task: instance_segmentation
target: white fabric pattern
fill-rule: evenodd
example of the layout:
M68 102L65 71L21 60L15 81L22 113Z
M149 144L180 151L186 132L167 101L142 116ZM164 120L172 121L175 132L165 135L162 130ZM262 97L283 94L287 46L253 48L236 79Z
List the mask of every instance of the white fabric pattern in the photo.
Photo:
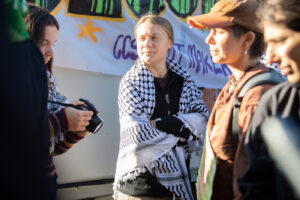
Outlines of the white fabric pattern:
M265 52L261 57L260 56L259 62L264 64L265 66L273 69L278 72L281 76L283 80L287 80L287 77L282 75L281 75L279 67L279 63L268 63Z
M64 103L69 103L68 98L63 95L60 92L56 84L55 78L54 78L53 74L46 70L47 77L48 81L48 92L49 90L48 100ZM56 104L55 104L48 102L48 110L50 111L54 111L54 112L59 110L64 107L63 106Z
M55 79L53 75L50 71L46 70L46 72L48 83L48 92L49 92L48 96L48 100L64 103L69 103L69 100L65 96L61 94L56 84L56 83ZM64 137L64 134L62 133L58 133L52 141L51 144L51 150L54 150L55 148L55 144L59 142L59 141L63 141ZM58 111L62 108L65 107L60 105L48 102L47 105L49 112L54 112Z
M118 100L120 124L120 140L119 153L116 170L114 187L114 191L117 191L120 180L125 181L129 179L134 179L138 174L147 170L156 177L159 182L178 197L183 199L192 200L193 198L188 176L188 169L186 165L186 161L189 149L188 146L176 146L179 138L161 131L152 127L149 120L153 113L155 106L155 92L154 77L141 60L137 60L136 64L130 69L122 79L120 83ZM174 72L184 78L182 91L179 102L179 109L178 116L199 140L204 138L206 123L208 118L209 113L201 97L201 93L197 88L192 80L190 75L180 66L175 63L171 60L167 60L167 67ZM197 124L198 128L188 123L191 117L183 117L188 113L197 113L192 117L194 122L198 120L202 125Z

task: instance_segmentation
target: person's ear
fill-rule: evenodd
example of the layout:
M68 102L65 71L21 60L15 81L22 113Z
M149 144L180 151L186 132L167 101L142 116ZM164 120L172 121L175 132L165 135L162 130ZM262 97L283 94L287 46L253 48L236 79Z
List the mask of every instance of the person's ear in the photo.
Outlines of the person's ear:
M245 50L246 50L248 51L253 43L254 43L255 37L255 33L251 31L250 31L244 34L244 42Z
M168 49L171 49L173 45L173 43L169 38L169 42Z

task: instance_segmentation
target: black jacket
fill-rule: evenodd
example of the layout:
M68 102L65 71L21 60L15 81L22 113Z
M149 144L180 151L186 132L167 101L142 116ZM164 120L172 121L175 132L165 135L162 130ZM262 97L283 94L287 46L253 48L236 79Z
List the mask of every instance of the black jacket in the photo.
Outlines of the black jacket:
M252 120L250 128L248 129L246 143L246 150L249 160L249 166L245 174L239 178L238 182L239 188L243 195L243 199L253 199L257 200L278 199L295 199L294 192L282 172L278 169L269 153L265 143L262 137L261 128L262 123L268 116L278 116L282 118L292 118L299 123L300 121L300 84L292 84L288 82L283 83L278 85L269 90L263 97ZM272 132L268 132L268 134L272 134ZM298 171L294 173L299 173Z

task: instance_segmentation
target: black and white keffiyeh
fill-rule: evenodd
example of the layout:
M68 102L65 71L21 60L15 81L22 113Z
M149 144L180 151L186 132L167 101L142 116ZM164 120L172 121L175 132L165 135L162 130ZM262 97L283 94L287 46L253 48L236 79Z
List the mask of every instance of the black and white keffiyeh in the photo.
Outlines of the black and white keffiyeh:
M54 77L52 73L47 70L46 69L46 73L48 82L48 92L49 90L48 100L54 101L57 102L65 103L69 103L69 100L65 96L61 94L56 84L55 78ZM48 110L54 112L60 110L63 106L56 104L48 102Z
M48 100L64 103L69 103L69 100L65 96L61 94L56 84L56 83L55 79L53 75L50 71L46 70L46 72L48 83L48 93L49 91ZM47 106L49 111L51 112L55 112L60 110L60 109L64 107L65 106L61 106L61 105L48 102ZM62 133L58 133L52 141L51 144L51 149L54 150L55 148L55 144L64 139L64 134Z
M193 200L192 192L189 181L188 170L186 163L189 150L197 148L190 146L176 146L179 138L171 134L168 134L152 127L149 120L153 113L155 106L155 92L154 77L141 60L137 60L136 64L130 69L122 79L120 83L118 100L120 124L120 139L119 154L116 169L114 188L115 195L118 190L119 182L134 178L139 174L147 170L156 177L159 182L174 194L182 199ZM209 113L201 97L201 93L196 87L190 75L180 66L171 60L167 60L167 67L175 73L183 77L184 79L182 91L179 102L179 110L177 117L184 122L185 126L191 130L194 136L198 139L198 150L202 147L202 143L204 139L207 120Z
M259 62L265 65L266 67L271 68L278 72L278 74L280 74L283 80L287 80L287 77L282 75L281 75L279 67L279 63L268 63L266 54L265 53L259 58Z

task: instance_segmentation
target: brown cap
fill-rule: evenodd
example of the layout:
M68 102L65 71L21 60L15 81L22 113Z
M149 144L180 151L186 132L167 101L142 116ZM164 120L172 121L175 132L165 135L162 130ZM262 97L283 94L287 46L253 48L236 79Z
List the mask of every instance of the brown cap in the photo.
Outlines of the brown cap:
M196 16L188 17L187 22L193 27L202 29L205 28L222 28L230 26L236 24L257 32L263 32L259 28L257 21L256 15L256 11L259 5L259 0L221 0L214 4L209 13Z

